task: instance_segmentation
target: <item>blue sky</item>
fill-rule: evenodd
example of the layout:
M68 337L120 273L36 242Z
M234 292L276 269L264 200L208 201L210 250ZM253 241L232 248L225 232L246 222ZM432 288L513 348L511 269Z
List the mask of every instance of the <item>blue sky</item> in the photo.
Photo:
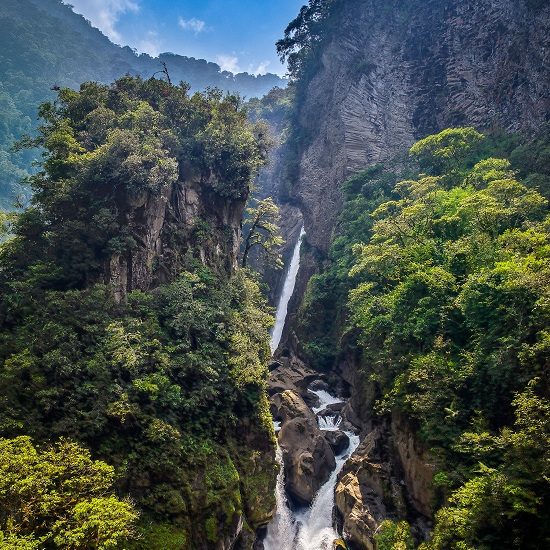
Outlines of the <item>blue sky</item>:
M306 0L64 0L74 6L75 11L82 14L116 43L129 46L153 55L167 51L192 57L202 58L219 63L223 69L235 72L245 71L262 74L268 72L284 74L285 70L278 60L274 44L283 34L284 28L295 17Z

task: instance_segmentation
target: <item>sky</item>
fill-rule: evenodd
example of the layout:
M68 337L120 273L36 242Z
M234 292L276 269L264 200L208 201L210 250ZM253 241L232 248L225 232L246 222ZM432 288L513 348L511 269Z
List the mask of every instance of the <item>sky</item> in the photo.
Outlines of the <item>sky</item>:
M64 0L73 6L76 12L82 14L114 42L121 45L126 45L154 56L166 51L216 62L225 70L236 72L245 71L256 74L271 72L282 75L286 72L275 51L275 42L282 37L287 24L295 17L306 0Z

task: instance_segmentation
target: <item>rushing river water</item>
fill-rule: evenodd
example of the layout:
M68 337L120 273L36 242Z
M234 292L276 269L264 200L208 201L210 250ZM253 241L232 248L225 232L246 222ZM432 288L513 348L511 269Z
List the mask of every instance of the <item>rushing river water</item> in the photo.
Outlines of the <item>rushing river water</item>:
M319 490L310 507L293 511L288 501L285 490L283 458L281 449L277 446L276 459L280 466L276 488L276 498L277 508L275 516L269 525L264 543L264 550L332 550L334 540L339 537L333 526L334 494L338 475L349 457L359 445L359 437L352 432L345 432L349 439L349 446L345 451L336 457L336 467L327 481ZM286 319L289 302L293 293L299 266L301 240L304 234L303 227L299 239L295 247L276 312L276 321L271 338L271 350L273 354L279 346ZM317 396L319 404L311 409L317 416L318 423L321 430L333 431L339 429L341 418L338 414L327 416L318 416L328 405L342 403L342 400L323 390L308 390ZM276 431L280 430L280 423L276 423Z

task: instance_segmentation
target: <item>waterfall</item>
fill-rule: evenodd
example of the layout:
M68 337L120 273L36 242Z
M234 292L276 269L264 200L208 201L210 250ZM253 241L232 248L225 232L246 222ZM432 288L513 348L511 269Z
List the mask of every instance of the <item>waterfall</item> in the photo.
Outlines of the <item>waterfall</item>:
M332 550L334 540L339 537L333 526L332 516L334 505L334 494L337 478L346 461L359 445L359 437L352 432L345 432L349 439L348 449L336 458L336 467L329 478L319 490L311 506L306 509L293 511L286 496L284 478L284 467L282 449L277 445L276 460L280 467L276 485L276 512L268 527L263 550ZM302 227L298 241L295 246L277 309L275 325L272 332L270 345L272 354L276 351L280 343L287 315L289 301L293 293L299 266L301 240L305 233ZM342 420L339 415L317 416L329 405L344 402L324 390L308 390L318 397L319 406L311 408L317 417L320 429L330 431L337 430ZM280 422L274 422L275 432L280 431Z
M338 430L342 420L341 416L336 415L334 416L330 416L318 417L318 424L320 429L326 431L334 431Z
M285 491L283 461L281 448L277 444L276 455L276 459L280 467L276 483L276 503L277 509L274 517L268 526L267 533L264 543L264 550L294 550L293 543L295 539L297 528L293 515L288 503Z
M272 354L275 352L279 345L282 335L287 315L288 305L293 293L299 268L300 252L301 243L302 239L305 234L305 230L302 226L298 240L295 246L291 260L277 308L275 324L272 331L270 345Z
M276 460L280 468L277 478L276 487L276 513L268 528L264 546L264 550L294 550L293 544L296 534L297 527L285 493L284 474L284 467L281 448L277 445L276 454ZM299 265L301 241L305 233L303 225L296 243L277 308L275 324L271 336L270 346L272 355L279 345L286 320L289 302L294 290ZM280 429L280 422L274 422L274 428L277 433Z
M319 400L319 406L315 407L312 407L312 411L317 415L321 411L325 409L329 405L343 403L343 400L333 396L324 390L314 390L308 389L309 392L317 396Z

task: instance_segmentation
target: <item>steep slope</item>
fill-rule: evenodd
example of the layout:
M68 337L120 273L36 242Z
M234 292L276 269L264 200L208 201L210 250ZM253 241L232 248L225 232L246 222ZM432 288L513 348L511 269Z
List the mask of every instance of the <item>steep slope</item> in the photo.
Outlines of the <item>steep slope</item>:
M89 82L78 91L60 89L56 102L44 108L39 144L46 150L43 168L33 179L32 205L20 214L13 230L14 236L0 245L0 436L17 446L21 436L30 436L42 450L60 441L75 441L115 468L117 494L131 498L141 513L137 537L127 533L124 548L198 549L251 548L256 530L268 522L274 503L275 472L273 430L265 392L270 314L256 282L236 266L242 214L252 180L265 156L265 145L236 98L213 93L188 95L186 86L175 87L162 80L125 77L108 86ZM0 529L3 535L58 543L64 519L52 512L25 522L26 497L14 496L10 488L0 496ZM83 536L93 538L94 529L103 529L103 514L91 519L87 511L82 520ZM45 473L45 485L55 485L53 474Z
M293 191L302 208L309 242L323 252L327 251L337 215L341 208L340 184L351 174L372 164L386 160L410 147L416 139L451 126L472 125L481 129L527 131L537 128L548 118L550 103L547 83L550 79L548 39L550 32L550 5L546 2L533 2L525 0L440 1L436 0L354 0L349 2L332 2L335 14L324 32L322 46L314 55L312 66L301 78L297 118L299 141L299 174Z
M16 193L26 191L17 185L38 155L32 152L14 153L10 151L15 140L36 129L37 105L53 96L52 86L68 86L76 89L84 81L110 82L126 74L139 75L147 79L162 68L161 62L166 63L173 83L188 82L194 91L214 87L252 97L261 97L275 86L284 86L286 82L275 74L256 76L244 73L234 75L221 69L217 64L198 59L166 53L155 59L145 54L137 55L132 49L115 45L97 29L59 0L3 0L0 12L0 207L12 207Z

